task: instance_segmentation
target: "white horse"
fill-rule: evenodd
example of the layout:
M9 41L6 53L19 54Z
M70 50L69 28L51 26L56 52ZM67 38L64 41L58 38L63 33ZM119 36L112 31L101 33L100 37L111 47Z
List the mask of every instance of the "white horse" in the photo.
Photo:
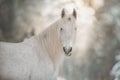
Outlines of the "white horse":
M61 19L57 21L49 27L39 35L38 36L34 36L20 43L12 43L0 42L0 80L52 80L56 79L59 69L60 64L61 64L64 59L64 55L66 55L70 56L71 54L72 48L74 44L76 35L76 13L75 9L74 9L72 14L68 15L66 15L65 11L63 8L61 15Z

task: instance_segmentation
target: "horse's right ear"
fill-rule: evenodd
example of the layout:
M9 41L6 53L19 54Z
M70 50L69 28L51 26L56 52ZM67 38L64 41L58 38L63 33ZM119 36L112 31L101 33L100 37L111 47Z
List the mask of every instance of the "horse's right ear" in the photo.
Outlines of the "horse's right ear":
M62 19L65 15L65 11L63 7L61 14L61 17Z
M73 11L73 15L76 19L77 16L75 8Z

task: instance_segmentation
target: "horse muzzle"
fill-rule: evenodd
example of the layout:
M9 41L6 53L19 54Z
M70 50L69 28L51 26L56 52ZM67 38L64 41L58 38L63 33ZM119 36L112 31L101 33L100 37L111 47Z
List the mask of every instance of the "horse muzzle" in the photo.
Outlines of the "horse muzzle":
M72 47L66 48L67 47L63 47L63 50L67 56L71 56L72 55L71 50L72 52Z

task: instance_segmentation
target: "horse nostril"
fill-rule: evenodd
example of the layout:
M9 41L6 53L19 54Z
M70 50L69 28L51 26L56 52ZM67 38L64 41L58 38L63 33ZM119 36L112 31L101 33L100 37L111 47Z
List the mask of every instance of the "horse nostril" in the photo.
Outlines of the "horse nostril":
M68 48L68 49L65 47L63 47L63 52L64 50L65 54L69 54L72 50L72 47Z
M66 52L65 46L64 48L63 46L63 51Z
M69 50L70 53L72 51L72 47L70 47Z

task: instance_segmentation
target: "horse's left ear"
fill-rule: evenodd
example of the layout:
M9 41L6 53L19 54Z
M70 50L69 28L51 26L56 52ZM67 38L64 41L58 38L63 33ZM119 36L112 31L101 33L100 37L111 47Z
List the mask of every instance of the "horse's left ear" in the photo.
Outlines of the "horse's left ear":
M72 14L76 19L77 15L76 10L74 9Z
M63 7L61 14L62 19L65 15L65 9Z

